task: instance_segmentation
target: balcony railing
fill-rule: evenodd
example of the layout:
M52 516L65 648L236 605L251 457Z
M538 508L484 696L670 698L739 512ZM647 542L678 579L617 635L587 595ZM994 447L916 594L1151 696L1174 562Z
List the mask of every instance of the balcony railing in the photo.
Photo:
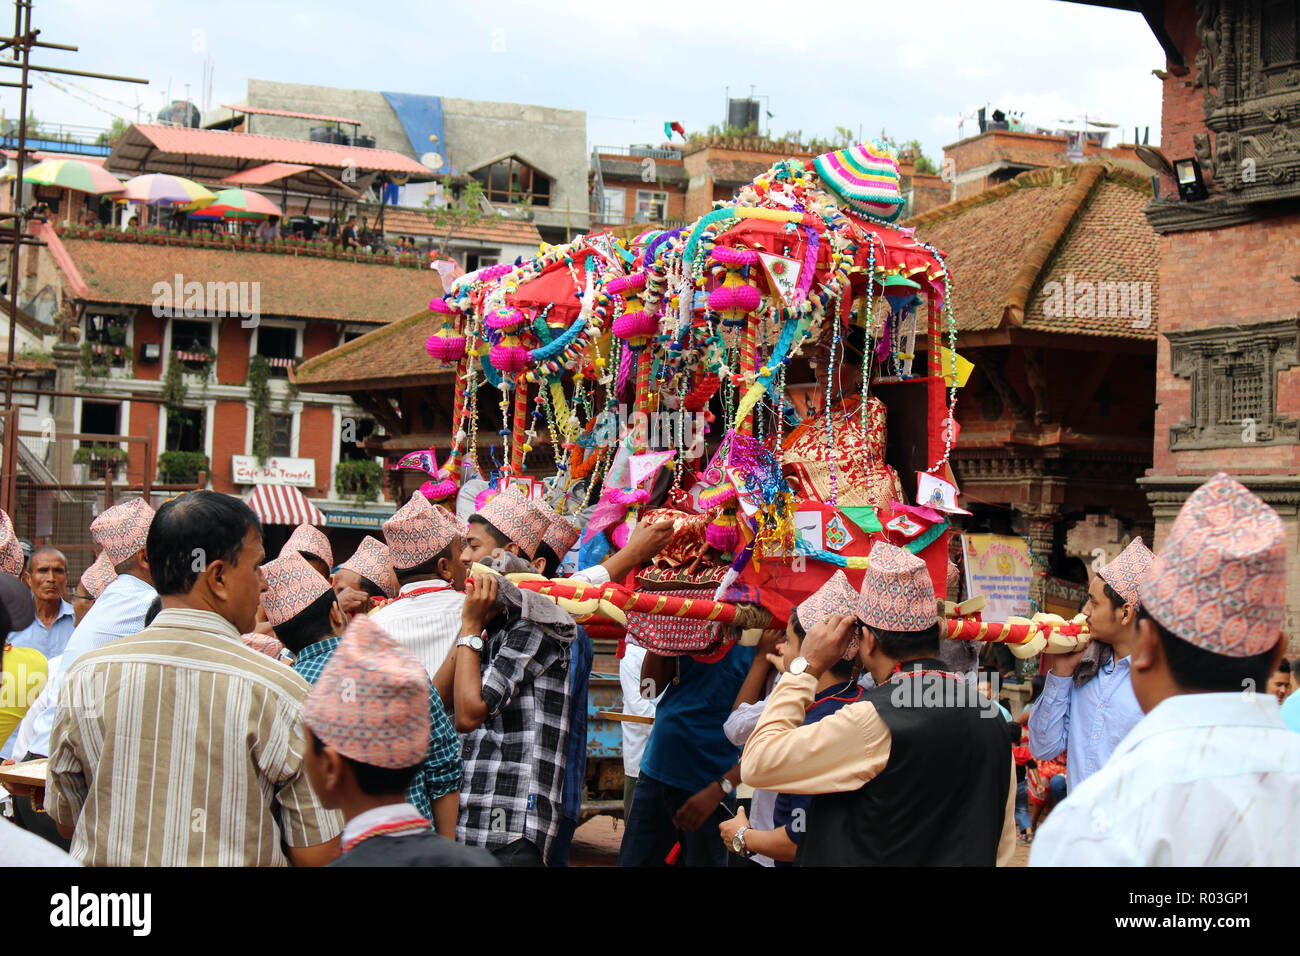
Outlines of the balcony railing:
M594 146L593 154L602 155L625 156L639 158L645 157L676 160L682 159L682 152L677 149L668 149L643 146Z
M653 219L643 215L628 216L624 214L604 214L593 211L591 215L593 229L599 226L621 226L642 224L646 226L661 225L671 229L687 226L688 220L682 219Z

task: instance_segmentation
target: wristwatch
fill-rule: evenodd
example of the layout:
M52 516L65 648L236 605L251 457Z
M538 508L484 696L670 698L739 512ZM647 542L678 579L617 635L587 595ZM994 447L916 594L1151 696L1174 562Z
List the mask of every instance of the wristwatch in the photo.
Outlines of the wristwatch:
M733 834L731 845L734 852L748 858L753 856L752 852L748 850L745 844L744 835L745 831L750 828L747 826L742 826Z
M789 674L798 675L802 674L806 671L809 664L808 660L804 656L799 656L792 661L788 669Z
M717 780L723 791L725 797L730 796L734 791L734 786L728 778L723 776Z
M476 635L462 636L457 642L456 647L467 646L477 653L481 653L484 645L481 637Z

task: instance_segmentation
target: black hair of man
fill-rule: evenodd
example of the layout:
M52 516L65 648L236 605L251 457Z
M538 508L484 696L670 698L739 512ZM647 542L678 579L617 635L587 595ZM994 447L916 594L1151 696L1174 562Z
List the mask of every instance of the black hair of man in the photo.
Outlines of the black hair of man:
M1103 578L1103 594L1111 604L1112 610L1116 612L1120 610L1126 602L1124 598L1108 583Z
M276 638L296 655L305 648L332 635L330 611L336 604L336 593L329 589L296 615L290 619L274 627Z
M406 793L410 786L421 764L403 768L383 768L361 763L345 756L340 755L351 768L361 791L368 796L386 796ZM317 755L323 753L324 745L314 733L308 728L314 751Z
M873 626L867 625L885 655L899 661L925 656L937 657L939 652L939 626L937 620L934 625L919 631L895 631L879 629Z
M1202 649L1174 635L1142 607L1138 612L1139 620L1150 620L1159 636L1170 673L1175 683L1185 692L1238 692L1248 686L1265 688L1271 672L1274 649L1270 649L1260 654L1243 657L1230 657Z
M498 547L504 547L512 542L510 537L501 531L489 521L478 514L474 514L468 519L467 523L472 524L478 524L484 527L489 535Z
M1276 671L1282 673L1290 675L1292 672L1292 665L1286 658L1282 658L1279 662Z
M366 592L370 597L387 597L385 591L377 584L365 576L358 574L362 590Z
M411 580L431 575L435 576L439 575L438 564L443 559L451 560L454 541L444 546L438 553L420 564L406 569L394 568L395 575L400 585Z
M543 542L538 547L535 557L541 557L544 561L544 566L541 573L548 578L554 577L558 570L560 563L560 558L556 556L555 552L551 546Z
M830 671L836 676L846 680L852 678L855 660L839 660L832 665ZM798 616L796 609L791 616L796 637L802 642L808 635Z
M153 621L162 610L161 597L155 596L146 611L144 618L144 627L149 627Z
M190 592L194 586L201 569L218 559L236 565L249 529L255 529L260 537L262 530L258 517L244 501L226 494L202 490L187 493L163 503L152 520L146 543L146 550L156 592L163 596Z

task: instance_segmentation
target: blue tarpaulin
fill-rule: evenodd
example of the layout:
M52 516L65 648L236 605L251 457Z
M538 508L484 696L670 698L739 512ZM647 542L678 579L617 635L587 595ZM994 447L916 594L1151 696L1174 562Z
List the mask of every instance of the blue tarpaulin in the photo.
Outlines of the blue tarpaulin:
M417 159L430 151L444 155L444 164L437 172L443 175L455 175L447 155L444 133L441 97L421 94L382 92L385 98L402 124ZM437 136L437 141L430 141L430 135Z

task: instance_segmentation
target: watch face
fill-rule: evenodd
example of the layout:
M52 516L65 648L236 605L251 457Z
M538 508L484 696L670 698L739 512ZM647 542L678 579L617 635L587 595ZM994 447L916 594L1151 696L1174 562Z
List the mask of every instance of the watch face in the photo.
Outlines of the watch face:
M790 673L797 675L802 674L806 669L808 664L807 659L801 656L792 661L789 669Z
M738 854L743 853L744 849L741 839L740 831L737 831L733 836L731 843L733 851Z

